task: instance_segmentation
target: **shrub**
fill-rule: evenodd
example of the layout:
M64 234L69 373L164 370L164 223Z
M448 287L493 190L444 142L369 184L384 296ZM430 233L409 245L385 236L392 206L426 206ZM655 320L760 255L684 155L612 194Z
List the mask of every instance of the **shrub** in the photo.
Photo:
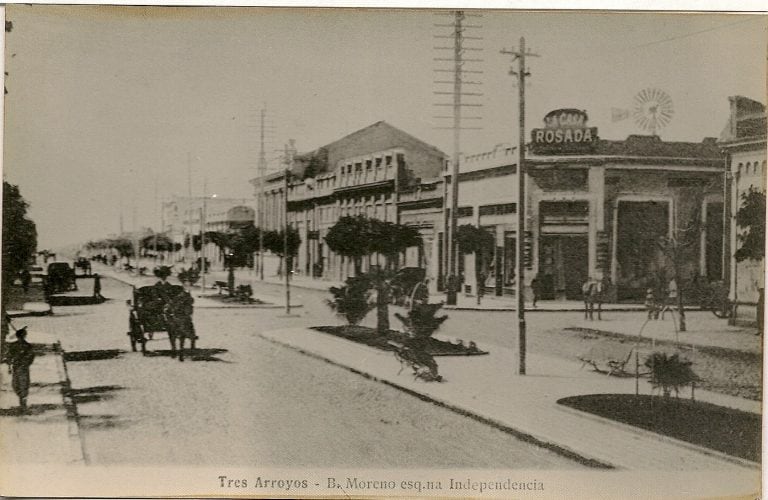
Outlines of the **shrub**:
M242 302L250 302L253 293L251 285L247 284L239 285L236 290L235 294L237 299Z
M339 316L345 318L349 325L356 325L375 307L375 303L371 301L370 284L368 279L361 277L351 277L346 280L346 284L340 287L331 287L330 291L334 298L326 300L327 305Z
M177 277L182 283L186 283L192 286L198 281L200 277L200 273L198 269L193 267L189 269L181 269L178 273Z
M168 266L162 265L154 268L153 272L156 277L162 280L166 280L172 273L172 269Z
M447 315L439 316L434 316L443 305L443 302L434 304L424 303L416 303L408 312L407 317L395 312L395 315L403 324L407 332L414 338L426 338L431 337L448 317Z
M699 379L692 369L692 362L686 359L681 359L677 353L670 356L666 353L662 352L653 352L645 361L644 365L651 370L651 378L649 381L655 389L661 387L664 397L670 397L672 389L678 397L680 387L691 384Z

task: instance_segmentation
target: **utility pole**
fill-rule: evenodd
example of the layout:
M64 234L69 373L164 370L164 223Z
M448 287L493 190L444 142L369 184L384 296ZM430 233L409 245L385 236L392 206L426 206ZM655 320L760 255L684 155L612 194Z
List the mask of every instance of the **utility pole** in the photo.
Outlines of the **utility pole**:
M207 221L207 178L204 178L203 193L203 203L201 211L201 230L200 237L201 243L200 258L201 280L201 295L205 293L205 276L207 268L206 264L205 249L206 242L205 241L205 233Z
M266 207L265 198L265 191L267 164L264 145L265 141L264 125L266 109L263 107L260 113L260 142L259 165L259 187L260 191L258 201L259 248L259 277L262 282L264 279L264 238L265 226L264 228L265 219L264 212Z
M284 221L283 254L285 289L285 314L287 318L291 315L290 294L290 282L289 253L289 243L288 200L290 178L294 157L294 147L292 139L290 147L286 144L285 149L285 157L286 165L284 175Z
M526 56L538 57L538 55L526 51L525 38L521 36L520 40L519 51L508 51L504 48L501 53L513 56L513 61L518 61L518 72L511 70L510 74L518 76L519 109L518 180L516 258L516 307L518 319L519 375L526 375L526 323L525 319L524 274L525 269L524 260L525 216L525 205L526 201L525 192L526 179L525 150L525 78L530 75L526 68Z
M192 186L191 161L191 155L188 151L187 156L188 189L188 196L186 204L186 209L185 211L187 219L185 226L189 240L189 244L185 250L185 258L189 261L191 266L193 247L192 241L193 237L192 216L193 211L192 200L192 191L191 184Z
M465 40L482 40L481 37L465 36L466 29L479 28L483 26L463 23L469 17L481 17L477 14L467 14L463 11L456 11L452 14L455 21L451 24L435 24L436 27L453 29L451 35L436 35L435 38L453 39L453 46L433 47L437 50L449 50L453 52L450 58L434 58L434 60L453 63L451 68L438 68L434 72L442 73L449 72L453 74L453 80L437 80L433 83L452 85L452 89L433 91L437 95L452 95L452 103L440 102L433 105L452 107L453 113L449 116L435 116L434 118L452 118L452 126L435 128L453 130L453 154L451 162L451 203L449 211L449 223L447 229L446 247L447 265L446 304L456 305L458 286L458 255L456 238L458 213L459 167L461 151L461 129L479 129L479 127L462 127L462 119L481 119L477 116L467 117L462 116L462 107L482 107L481 103L471 103L463 102L463 96L482 96L482 93L462 91L463 85L481 85L481 82L463 80L466 73L482 74L482 71L465 69L465 63L482 62L481 59L463 57L466 51L481 51L481 48L465 46Z

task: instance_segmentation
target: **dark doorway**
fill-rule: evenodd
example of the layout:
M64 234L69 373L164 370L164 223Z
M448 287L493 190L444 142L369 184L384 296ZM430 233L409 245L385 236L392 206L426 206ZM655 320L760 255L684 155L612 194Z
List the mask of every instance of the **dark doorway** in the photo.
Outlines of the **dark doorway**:
M723 203L716 202L706 204L706 245L705 249L706 263L706 274L709 281L718 281L723 279L722 272L723 210Z
M669 203L659 201L620 201L618 205L617 236L617 262L618 266L617 283L619 300L631 300L636 301L644 299L647 288L656 288L668 278L662 275L665 265L663 254L658 244L660 240L668 235L669 219Z
M581 300L581 287L588 277L588 240L586 235L541 235L539 250L539 277L542 287L542 299L556 299Z

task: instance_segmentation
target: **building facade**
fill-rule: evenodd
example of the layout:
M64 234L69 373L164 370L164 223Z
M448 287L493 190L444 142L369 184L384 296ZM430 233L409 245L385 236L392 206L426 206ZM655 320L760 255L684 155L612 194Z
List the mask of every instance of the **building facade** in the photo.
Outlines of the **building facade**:
M764 291L765 269L764 259L747 258L742 260L737 259L737 252L742 245L742 237L746 231L746 227L740 227L736 220L739 210L744 204L744 196L752 190L765 194L766 188L766 112L763 104L741 96L730 97L731 114L721 137L721 145L726 154L728 209L729 229L727 233L726 247L728 259L726 266L726 281L729 286L729 298L735 305L736 318L741 321L757 321L757 306Z
M182 250L172 257L174 262L186 262L198 258L191 246L183 247L192 235L198 235L202 232L224 232L250 224L255 224L255 211L252 205L252 200L240 198L226 198L212 195L208 197L174 197L162 203L162 232L168 236L171 240L182 245ZM218 249L211 243L205 245L204 254L214 266L223 266L223 259Z
M400 201L414 212L405 218L414 222L428 241L433 241L434 216L414 219L413 213L425 208L420 192L431 192L428 186L440 178L446 156L434 147L384 122L378 122L308 153L293 156L290 170L286 170L251 180L257 198L263 197L258 206L264 206L263 226L268 230L282 229L286 222L299 231L301 242L293 272L312 277L342 280L354 273L353 262L329 250L323 238L340 217L360 215L401 224ZM404 256L406 265L427 265L428 257L420 249L410 249ZM363 272L376 262L376 256L363 261Z
M526 216L524 236L525 285L529 294L531 281L538 277L543 299L581 300L581 286L589 278L610 280L611 300L642 300L648 287L661 291L677 269L680 278L691 282L720 280L723 272L723 158L714 138L697 143L663 141L657 136L630 136L624 142L599 139L597 128L586 126L586 113L578 110L556 110L544 117L545 128L534 129L526 156ZM517 230L517 155L514 148L502 148L464 158L460 167L459 182L459 225L469 223L489 230L497 238L493 260L486 267L485 291L494 290L497 294L514 292ZM472 293L475 281L473 260L470 256L459 260L465 291ZM444 234L448 220L447 211L440 233Z

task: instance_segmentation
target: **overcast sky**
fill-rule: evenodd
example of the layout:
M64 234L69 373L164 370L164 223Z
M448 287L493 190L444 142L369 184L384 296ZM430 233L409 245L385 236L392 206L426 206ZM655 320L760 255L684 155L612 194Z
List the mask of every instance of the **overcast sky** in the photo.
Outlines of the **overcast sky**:
M85 7L11 5L5 14L15 27L6 37L6 97L4 177L19 185L38 227L41 248L100 238L117 231L122 210L126 229L132 229L134 206L139 225L160 225L154 194L158 184L158 199L187 194L187 158L191 156L192 194L201 195L205 178L209 192L225 197L252 197L249 181L257 171L259 110L266 103L271 130L270 151L280 148L293 137L300 152L310 150L382 119L451 154L452 132L434 127L447 124L431 117L451 112L432 105L447 100L432 93L444 89L433 83L436 68L446 67L432 59L451 55L433 49L451 41L432 38L450 31L433 25L451 21L427 11ZM461 140L466 155L490 149L496 144L517 141L517 90L509 73L511 59L499 50L517 48L520 36L539 57L529 59L531 76L527 88L527 128L538 127L546 111L562 107L585 109L601 138L620 139L641 131L632 120L612 123L611 108L632 108L634 96L644 88L662 88L674 101L674 118L660 133L662 139L700 141L706 136L719 136L728 116L728 96L738 94L766 102L766 17L738 15L580 14L492 12L471 21L483 27L471 31L484 39L467 45L485 50L468 54L484 60L466 67L482 70L482 85L481 131L466 131Z

